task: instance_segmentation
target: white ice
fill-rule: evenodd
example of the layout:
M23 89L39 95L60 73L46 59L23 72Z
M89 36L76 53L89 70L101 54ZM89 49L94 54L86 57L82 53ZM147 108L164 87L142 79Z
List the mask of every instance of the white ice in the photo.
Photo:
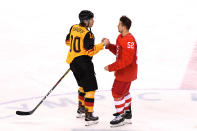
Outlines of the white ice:
M196 0L139 0L106 1L102 0L98 1L84 0L69 1L63 0L36 0L32 1L22 0L9 0L0 2L0 85L1 89L0 94L0 131L90 131L106 131L110 130L119 131L197 131L197 92L194 90L180 90L192 53L197 45L197 19L196 15L197 9L197 4ZM70 66L65 62L68 49L64 42L67 34L71 26L78 23L78 13L84 9L88 9L94 12L95 16L95 23L92 30L95 35L97 44L104 37L110 38L111 43L115 43L118 32L117 27L120 16L125 15L131 18L132 22L131 33L135 36L138 46L138 59L139 69L137 81L133 82L131 88L131 92L133 96L133 101L132 106L134 115L132 120L133 124L117 128L111 129L109 123L115 110L110 90L113 83L114 77L113 73L105 72L103 67L115 61L115 56L105 50L96 55L93 60L99 87L97 94L96 92L95 112L100 118L99 124L89 127L85 127L83 121L75 118L77 98L77 85L71 72L69 73L33 115L23 117L14 115L16 110L32 110L37 104ZM196 82L195 79L190 82Z

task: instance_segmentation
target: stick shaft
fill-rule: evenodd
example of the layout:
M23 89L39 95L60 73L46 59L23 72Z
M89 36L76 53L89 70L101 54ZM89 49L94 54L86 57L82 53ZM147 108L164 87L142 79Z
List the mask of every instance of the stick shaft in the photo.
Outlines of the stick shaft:
M22 115L24 115L28 114L29 115L33 114L33 113L43 102L48 96L56 87L61 81L68 73L70 71L70 67L64 74L53 87L45 96L37 105L32 111L26 112L27 113ZM19 112L23 112L21 111L16 111ZM21 114L17 113L15 114L19 114L19 115Z
M48 96L55 88L61 81L68 73L70 70L69 68L64 74L53 87L47 94L39 103L33 110L33 112L39 107Z

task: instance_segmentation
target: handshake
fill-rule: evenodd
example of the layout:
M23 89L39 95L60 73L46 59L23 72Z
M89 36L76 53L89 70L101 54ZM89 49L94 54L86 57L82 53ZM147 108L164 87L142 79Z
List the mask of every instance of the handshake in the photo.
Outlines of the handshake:
M106 46L110 44L110 43L109 39L105 38L103 38L102 41L103 45Z

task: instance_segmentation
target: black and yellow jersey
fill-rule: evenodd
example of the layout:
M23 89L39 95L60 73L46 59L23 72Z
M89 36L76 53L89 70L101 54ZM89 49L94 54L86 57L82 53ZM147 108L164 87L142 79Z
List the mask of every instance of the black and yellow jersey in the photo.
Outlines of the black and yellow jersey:
M104 48L102 43L95 45L94 44L94 34L85 27L84 27L80 25L76 24L71 27L70 32L67 36L66 39L66 45L70 46L70 50L69 50L66 62L69 64L74 60L74 58L85 55L91 57L97 53Z

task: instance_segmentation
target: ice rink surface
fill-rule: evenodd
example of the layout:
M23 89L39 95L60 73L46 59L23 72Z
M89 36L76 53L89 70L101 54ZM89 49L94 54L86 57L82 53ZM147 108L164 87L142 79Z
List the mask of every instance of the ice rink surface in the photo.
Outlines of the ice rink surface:
M132 90L133 102L132 101L133 116L132 125L125 125L121 127L111 128L109 122L109 121L113 119L112 114L115 110L113 107L113 102L110 91L101 91L97 92L95 103L95 115L99 115L100 119L98 124L87 127L84 126L85 123L83 119L76 118L77 94L72 92L68 93L59 93L51 95L36 112L30 116L17 116L14 114L16 110L28 111L32 109L39 101L41 97L29 97L18 99L13 100L15 101L7 101L3 103L0 103L1 109L1 115L0 119L1 125L1 129L5 131L48 131L159 131L196 131L197 129L196 113L197 105L197 96L194 91L170 90L172 91L162 90L157 91L153 90Z
M18 0L0 1L0 90L0 130L3 131L197 131L197 37L197 33L196 0L143 0L103 1L80 0L72 1L58 0L54 1L50 0L36 0L32 1ZM67 75L41 106L30 116L18 116L14 113L18 110L28 111L32 110L47 93L70 66L65 62L68 50L64 42L66 36L71 26L78 23L78 13L84 9L88 9L94 12L95 16L95 22L92 30L96 38L95 43L99 43L103 37L109 38L111 42L115 44L118 33L117 27L120 16L125 15L131 18L132 22L131 33L135 36L138 46L138 79L131 86L131 93L133 97L132 105L133 113L132 125L127 125L116 128L110 128L109 121L113 119L112 114L115 112L113 100L110 91L113 83L114 77L113 73L105 72L103 67L115 61L115 56L105 50L101 51L93 58L99 89L96 94L95 109L95 114L100 117L99 123L95 126L85 127L83 119L76 119L77 99L77 84L71 72Z

